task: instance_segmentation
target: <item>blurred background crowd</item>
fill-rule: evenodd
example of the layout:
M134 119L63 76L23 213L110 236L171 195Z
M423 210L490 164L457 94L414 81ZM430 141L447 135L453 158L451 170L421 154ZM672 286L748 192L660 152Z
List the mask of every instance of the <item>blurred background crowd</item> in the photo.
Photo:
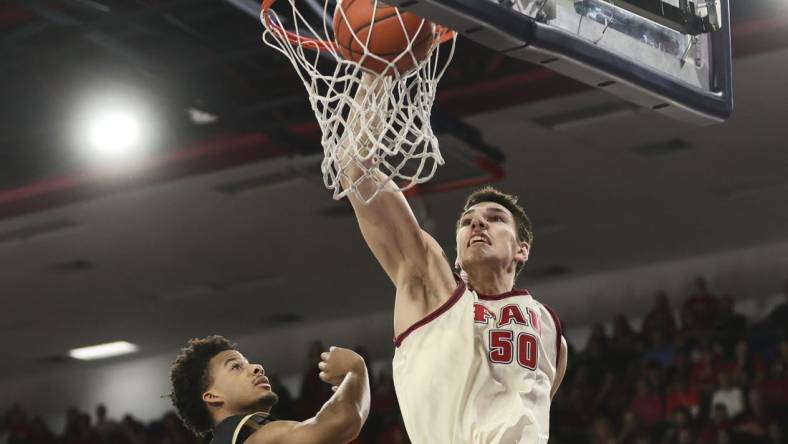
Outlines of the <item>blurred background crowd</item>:
M764 319L749 319L736 310L734 296L711 294L704 279L699 277L694 284L694 291L685 297L680 307L672 307L667 293L658 292L650 309L636 329L632 320L621 314L615 316L610 329L601 323L593 326L587 343L582 350L570 345L568 372L553 404L550 443L631 444L785 444L788 420L788 280L784 289L785 299ZM175 413L168 413L156 421L144 423L120 411L114 416L101 404L91 413L69 408L64 430L51 430L44 420L18 403L8 405L0 421L0 444L187 444L203 442L183 427ZM355 444L393 444L409 442L401 420L390 372L371 370L373 397L370 417ZM298 396L291 394L274 374L271 383L281 400L272 413L278 418L300 420L311 417L332 393L330 387L318 380L317 364L324 344L314 342L308 351L308 360Z

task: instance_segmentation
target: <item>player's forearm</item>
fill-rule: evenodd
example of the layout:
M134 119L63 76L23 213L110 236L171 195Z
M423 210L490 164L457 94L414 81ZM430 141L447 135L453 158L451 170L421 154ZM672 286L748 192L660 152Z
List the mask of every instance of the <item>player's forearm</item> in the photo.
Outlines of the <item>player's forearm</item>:
M347 374L335 393L324 405L317 416L317 421L325 421L336 424L338 436L345 442L354 439L359 433L368 415L370 407L370 392L368 374L364 361L360 361L359 366Z

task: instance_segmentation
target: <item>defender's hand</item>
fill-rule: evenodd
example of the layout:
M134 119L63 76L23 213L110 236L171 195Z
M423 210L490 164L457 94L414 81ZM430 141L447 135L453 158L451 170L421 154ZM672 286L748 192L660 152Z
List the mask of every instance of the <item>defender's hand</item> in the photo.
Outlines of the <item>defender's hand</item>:
M339 386L347 373L353 371L359 371L365 368L365 364L363 358L352 350L338 347L330 347L328 352L321 353L321 362L317 365L321 371L319 375L320 379L327 383L332 385L334 390Z

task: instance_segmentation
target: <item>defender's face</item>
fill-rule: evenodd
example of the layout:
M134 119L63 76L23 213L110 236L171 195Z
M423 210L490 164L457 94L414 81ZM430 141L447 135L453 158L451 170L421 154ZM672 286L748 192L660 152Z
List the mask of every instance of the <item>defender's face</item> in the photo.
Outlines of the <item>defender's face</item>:
M456 235L458 258L459 263L462 269L467 271L478 266L491 266L516 267L517 263L526 261L528 256L528 245L524 242L518 242L516 224L512 213L502 205L492 202L482 202L468 209L460 218Z
M203 400L210 405L217 406L222 406L233 412L260 411L269 411L279 398L272 390L263 368L260 364L250 364L246 358L239 352L234 350L226 350L218 354L211 359L209 366L213 381L211 385L203 395Z

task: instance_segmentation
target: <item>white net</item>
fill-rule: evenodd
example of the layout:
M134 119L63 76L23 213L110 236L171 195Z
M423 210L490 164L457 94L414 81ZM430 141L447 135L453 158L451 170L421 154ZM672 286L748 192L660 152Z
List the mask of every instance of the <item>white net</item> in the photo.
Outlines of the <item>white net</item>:
M332 17L334 0L324 0L321 11L317 0L305 0L306 11L300 11L293 0L286 0L289 11L280 16L270 8L273 1L266 0L260 17L265 28L263 41L288 57L307 90L310 103L322 132L322 144L325 154L321 167L326 187L332 190L335 200L353 193L363 202L368 203L381 191L397 189L404 190L429 180L444 161L430 123L430 115L438 83L453 55L456 36L450 31L373 0L352 0L356 2L372 2L370 12L371 23L363 34L352 31L345 8L336 6L337 17ZM399 24L403 46L378 56L369 50L370 42L375 42L375 17L379 8L387 8L386 35L392 35L392 25ZM343 47L334 40L334 24L340 32L348 33L348 43Z

